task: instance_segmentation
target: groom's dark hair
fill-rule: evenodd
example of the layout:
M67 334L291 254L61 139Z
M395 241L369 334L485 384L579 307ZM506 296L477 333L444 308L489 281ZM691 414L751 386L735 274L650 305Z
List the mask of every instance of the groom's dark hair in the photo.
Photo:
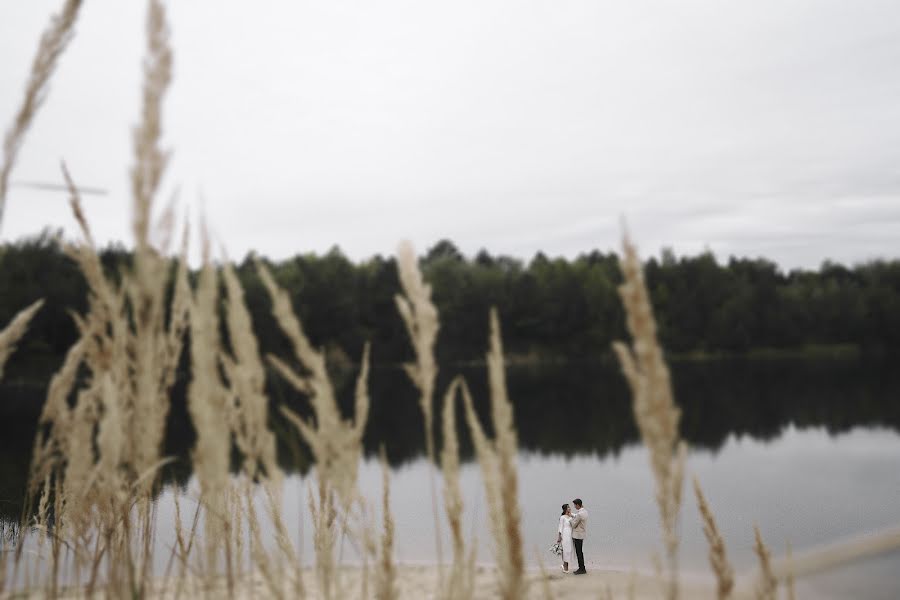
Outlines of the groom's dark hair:
M574 504L579 507L581 507L583 504L581 499L577 499L573 500L573 504Z

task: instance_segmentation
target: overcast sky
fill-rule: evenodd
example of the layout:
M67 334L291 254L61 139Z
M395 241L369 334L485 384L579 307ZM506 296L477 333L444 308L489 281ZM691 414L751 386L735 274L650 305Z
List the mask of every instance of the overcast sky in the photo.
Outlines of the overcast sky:
M895 0L724 1L718 0L551 1L419 0L282 1L180 0L170 3L176 74L165 108L165 142L174 152L162 200L179 186L182 206L196 217L202 203L212 228L235 258L252 249L276 258L338 245L354 260L393 251L399 239L411 239L421 250L446 236L471 255L480 248L529 258L537 250L569 256L617 245L623 215L645 255L666 246L687 254L709 248L722 259L732 254L769 257L785 267L814 267L827 257L847 263L900 255L900 3ZM86 211L99 239L129 241L130 126L138 119L144 1L85 0L74 40L58 68L48 99L27 139L12 181L62 182L57 163L64 158L79 185L107 188L109 196L86 196ZM0 0L0 120L5 128L17 107L40 32L62 0ZM64 194L19 187L11 188L1 239L17 239L47 226L75 233Z

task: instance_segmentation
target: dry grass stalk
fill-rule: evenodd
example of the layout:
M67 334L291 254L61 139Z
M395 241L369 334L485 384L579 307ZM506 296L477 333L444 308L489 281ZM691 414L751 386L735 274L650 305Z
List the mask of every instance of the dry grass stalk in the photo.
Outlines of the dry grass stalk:
M789 600L796 600L795 585L795 580L793 568L793 556L791 544L789 540L786 545L786 556L785 560L786 566L786 571L785 581L788 599Z
M320 594L327 599L341 594L335 578L335 540L334 523L337 517L334 491L348 510L357 504L358 497L357 478L359 461L362 453L362 439L369 412L369 398L367 385L369 368L369 345L365 345L356 384L354 418L345 420L341 415L327 371L323 353L313 348L292 308L289 295L278 286L263 264L258 264L258 271L272 301L272 312L281 329L292 345L296 359L308 375L299 373L277 358L270 356L269 361L298 391L308 396L314 413L314 420L308 422L284 406L281 411L310 447L316 460L318 479L318 501L310 493L310 506L313 516L317 576Z
M893 552L900 548L900 525L876 533L872 533L839 541L808 550L800 555L791 556L789 560L772 561L772 570L780 580L787 578L789 573L794 577L802 577L825 571L854 561L887 553Z
M235 559L234 575L237 581L241 581L245 574L243 567L244 545L245 534L243 512L241 509L242 497L240 490L237 486L232 485L229 489L231 512L229 516L229 528L230 538L229 542L233 549L233 555Z
M28 325L32 318L40 309L43 305L43 300L39 300L17 313L7 327L0 332L0 379L2 379L5 364L9 357L14 351L17 343L25 333Z
M82 3L81 0L66 0L60 12L52 17L41 37L36 54L32 62L23 100L10 127L6 131L3 142L3 160L0 166L0 227L4 216L10 175L27 132L48 92L50 79L61 56L74 34L74 26Z
M678 429L680 411L673 398L669 371L657 338L656 327L649 295L644 282L642 267L635 248L626 235L623 241L623 254L620 263L624 281L619 290L626 312L628 329L633 339L631 347L622 342L614 342L613 346L632 392L633 410L643 442L649 451L650 462L656 483L656 498L661 518L668 570L667 597L671 600L678 598L678 520L681 502L683 473L686 448L680 440Z
M152 514L146 495L155 479L168 404L168 391L172 384L186 318L186 268L182 262L168 331L165 326L164 301L166 281L165 261L145 246L139 248L137 274L126 274L118 289L106 279L74 184L64 164L63 174L70 191L70 204L86 240L82 245L65 247L82 271L89 285L89 313L75 318L82 340L70 351L60 372L54 378L40 422L52 426L48 435L38 434L32 474L36 482L55 470L61 473L59 524L83 547L89 546L92 529L103 535L105 545L95 544L95 555L106 553L110 588L125 584L121 573L126 573L130 590L141 588L134 578L150 569ZM92 376L86 388L78 393L76 406L69 410L66 400L82 361ZM158 6L147 26L151 37L155 36L147 55L160 53L159 31L165 31L164 12ZM157 90L144 110L145 116L155 112L158 121L159 105L167 82L145 86ZM131 506L136 499L142 511L134 528L129 525ZM146 147L155 145L155 136L146 134L141 137ZM135 550L129 544L132 534L144 539ZM135 198L135 205L150 205L151 195L145 201ZM139 150L136 162L140 165L147 161ZM160 78L150 69L147 74L148 81ZM95 559L92 573L100 565ZM76 571L80 560L76 551Z
M61 368L51 379L46 400L39 418L38 427L32 455L29 480L28 497L32 498L39 494L38 511L35 520L35 525L41 533L41 540L50 529L48 500L52 489L57 490L54 495L56 503L61 502L62 494L59 483L62 476L61 470L69 437L72 427L72 412L67 403L67 398L74 384L78 368L83 360L83 342L77 342L68 351ZM52 535L51 568L55 574L58 560L61 541L59 535ZM16 572L18 567L23 547L24 538L20 536L17 544ZM56 514L60 513L57 506Z
M444 397L442 420L443 446L441 452L441 466L444 483L444 503L453 546L453 559L448 583L441 591L442 596L449 599L471 598L473 591L474 575L473 562L474 554L467 555L462 525L464 506L459 477L459 446L456 427L456 396L460 387L466 384L463 378L458 376L450 383Z
M762 539L758 525L754 525L755 544L754 549L759 561L759 575L755 587L755 597L759 600L776 600L778 580L773 571L770 552Z
M319 595L326 600L341 597L339 593L334 552L336 536L335 529L335 522L337 518L334 495L332 489L320 479L318 483L318 502L311 488L309 492L308 504L312 518L313 526L313 546L316 558L316 572Z
M168 161L168 153L162 150L159 145L162 132L162 101L171 81L172 61L172 52L169 42L169 32L165 8L160 0L149 0L147 6L146 28L147 44L143 67L142 112L141 119L133 133L133 145L135 156L135 163L131 171L132 194L134 201L133 228L138 254L145 253L149 245L150 218L154 199Z
M402 242L398 248L397 257L398 274L404 294L395 294L395 303L409 335L416 357L416 362L404 364L404 369L420 393L419 402L423 417L427 456L431 465L435 462L433 415L433 398L438 368L434 355L434 349L439 329L438 311L431 300L431 287L424 282L413 247L409 242ZM436 487L433 470L429 469L429 487L431 495L436 548L439 568L439 588L443 589L443 554Z
M90 531L93 509L91 493L94 487L96 473L95 468L94 431L100 418L100 398L99 381L95 380L91 386L79 392L76 404L72 411L71 425L64 440L65 469L62 479L61 491L64 511L60 518L63 530L72 532L72 538L80 538Z
M115 409L125 432L126 446L117 457L129 485L139 484L148 493L156 478L153 474L159 463L159 453L169 406L168 393L172 384L186 324L187 302L186 266L182 257L176 279L175 296L167 329L165 310L167 263L145 244L138 244L135 275L125 274L118 290L106 279L71 176L63 164L63 174L69 188L72 210L84 233L85 243L78 246L67 246L67 251L79 265L89 285L89 311L85 317L75 317L81 336L84 361L95 380L108 377L116 393L109 395L117 405ZM145 95L144 118L136 136L136 171L154 160L146 149L155 147L158 140L158 127L143 122L158 121L161 101L168 82L169 59L158 61L156 57L169 54L166 39L165 13L158 3L151 2L148 24L148 67L145 73ZM135 198L135 211L149 210L156 185L144 188L148 193ZM146 240L149 228L147 223L139 240ZM145 524L149 521L149 512L140 519Z
M246 485L244 496L244 504L246 508L245 516L247 521L250 535L250 553L252 561L262 576L263 580L273 597L279 599L284 597L283 589L278 580L277 574L267 553L262 538L258 515L255 509L250 486Z
M96 465L98 484L103 488L102 495L111 501L124 500L120 496L124 483L120 471L126 441L121 409L116 397L116 390L109 374L104 374L100 379L100 391L99 398L102 414L99 420L96 441L99 457Z
M375 591L374 595L377 600L396 600L399 596L399 591L397 585L397 570L394 561L394 522L391 514L390 503L390 472L385 451L382 446L380 454L380 462L381 466L383 491L382 496L382 514L383 528L378 556L378 563L379 567L375 579Z
M99 378L98 403L99 415L95 441L98 456L94 472L96 489L91 490L97 514L95 521L99 523L104 552L112 558L107 563L107 587L115 593L141 596L140 590L146 581L140 574L145 570L137 565L147 562L133 555L131 546L132 532L131 512L133 495L122 468L127 446L126 431L123 420L122 408L118 399L118 392L109 373L104 373ZM150 525L139 518L138 522L142 526L145 543L149 543ZM100 554L99 537L93 565L99 566ZM150 510L144 510L141 516L150 519Z
M398 247L397 262L399 278L405 295L397 294L395 300L397 307L409 334L416 356L416 362L404 365L407 374L420 391L420 405L425 421L426 445L430 460L434 458L433 423L433 394L438 369L434 356L434 347L439 329L438 312L431 300L431 286L425 283L419 270L415 253L411 244L404 242Z
M223 360L223 366L236 403L235 420L233 427L236 443L244 458L244 471L252 480L262 471L275 488L279 487L283 475L276 462L276 439L268 425L268 399L265 394L265 372L259 353L257 340L253 332L251 317L244 300L244 292L232 265L227 263L221 270L227 296L226 317L233 358Z
M149 0L147 6L146 29L146 50L144 60L141 118L133 133L134 162L131 172L133 204L133 230L136 248L134 277L126 279L126 289L134 317L134 333L130 345L134 357L133 396L132 417L142 426L133 428L132 460L139 473L157 462L169 406L168 393L174 379L174 370L180 350L180 335L185 327L184 318L188 305L183 284L177 281L169 329L165 325L165 300L167 263L149 243L151 229L150 216L167 161L167 153L160 148L162 103L171 81L172 50L169 44L169 31L165 7L160 0ZM165 239L171 236L171 224L160 233Z
M91 231L82 209L80 195L65 164L61 163L61 169L69 191L69 201L71 209L81 229L85 241L79 245L64 245L65 252L78 266L88 285L88 313L84 319L76 318L82 338L93 348L94 364L110 361L110 357L104 356L104 350L100 345L106 324L114 328L115 337L121 337L122 324L119 318L121 314L122 294L116 292L105 276ZM95 333L88 326L92 324L96 327L96 335L102 335L94 341Z
M516 463L517 442L511 404L507 396L500 328L496 310L492 309L490 315L490 346L486 356L488 369L492 416L495 439L489 440L482 429L467 386L463 382L460 386L463 396L467 422L471 431L476 453L481 467L490 516L489 521L497 548L497 563L500 575L499 593L502 598L510 600L524 597L527 593L520 526L521 517L518 499L518 489Z
M54 537L70 546L76 578L84 566L91 566L90 588L94 587L101 561L107 569L105 588L110 593L142 594L150 571L155 515L148 498L159 466L159 454L169 403L169 397L186 324L190 296L183 247L168 324L165 304L168 264L149 244L151 207L165 166L165 156L159 149L161 102L169 83L171 62L165 13L161 2L150 0L148 7L148 46L141 122L135 131L135 165L132 172L135 212L136 261L134 273L124 273L121 286L107 281L73 181L63 164L63 174L69 187L72 210L83 231L86 243L66 248L83 272L90 290L88 314L74 317L82 339L70 350L60 372L53 379L41 419L43 426L36 443L32 472L33 488L50 477L57 479ZM90 374L85 386L77 391L75 406L70 409L67 402L82 363ZM55 587L60 569L55 559L51 585Z
M182 551L185 545L184 528L182 520L180 502L179 498L180 494L180 490L174 490L172 496L174 507L174 524L175 542L172 546L167 564L162 576L162 581L165 582L169 581L169 577L176 558L183 558L184 556ZM183 569L186 569L186 565L182 561Z
M222 386L218 370L218 356L220 352L219 325L217 314L217 277L212 265L206 260L200 274L190 313L192 379L188 389L188 410L197 433L192 459L195 473L200 483L203 503L206 510L205 522L206 556L205 567L210 575L217 569L219 552L226 542L225 525L229 513L225 498L229 485L230 429L228 421L226 389Z
M41 426L53 425L50 433L58 436L55 441L60 442L68 427L70 417L70 409L66 400L75 383L78 368L84 357L84 340L79 340L68 351L61 367L53 376L48 387L48 394L38 421ZM40 472L38 476L38 480L43 480L49 473Z
M703 493L698 479L694 476L693 485L699 510L703 524L703 530L709 545L709 561L717 581L717 599L724 600L729 597L734 587L734 571L727 557L724 541L719 531L713 514Z
M161 104L170 80L171 60L165 11L159 0L149 0L147 23L147 52L145 62L142 115L134 136L135 164L132 170L136 246L134 273L125 273L118 290L106 280L73 180L63 164L63 173L70 192L71 208L84 233L86 243L69 249L88 281L91 297L87 316L76 319L82 338L84 361L93 377L88 389L79 394L79 402L73 410L78 452L68 457L64 482L76 482L75 475L89 468L90 458L83 445L91 443L90 420L98 421L96 465L88 484L76 483L73 489L64 489L65 513L76 519L87 517L82 534L90 524L90 511L96 511L97 522L106 539L108 586L123 592L126 576L130 593L141 592L151 564L155 515L148 497L160 465L159 456L169 404L169 397L186 324L189 297L183 252L176 278L174 299L167 326L165 301L168 264L159 253L149 247L149 217L165 164L159 149ZM135 502L139 508L136 522L131 524L131 510ZM130 547L132 535L140 541L135 548Z
M129 394L122 390L122 384L128 381L128 365L126 359L127 320L124 316L123 292L114 293L105 280L95 249L89 244L79 248L69 247L69 252L83 269L91 290L89 313L84 317L74 317L82 339L70 350L60 371L52 380L40 421L44 425L38 433L32 464L32 492L48 475L59 479L56 488L59 508L56 512L55 537L73 546L73 567L77 572L87 564L93 564L92 574L99 568L99 560L89 558L101 553L107 556L108 577L115 579L125 572L118 566L132 559L127 541L131 530L123 528L123 517L127 519L130 506L123 496L123 465L130 465L123 449L128 436L121 432ZM70 409L67 402L81 364L87 365L91 376L84 388L78 391L75 406ZM64 175L70 187L73 207L81 207L70 177L64 167ZM50 586L55 586L58 564L54 558L54 575ZM136 480L138 471L132 470L132 481ZM83 223L89 242L91 233ZM127 557L115 554L128 551Z
M67 438L68 451L59 468L64 468L63 513L74 526L74 534L84 536L94 525L104 534L109 587L122 586L126 575L130 591L139 590L151 563L153 522L155 518L149 499L160 463L159 455L169 403L169 397L186 324L189 293L183 247L182 260L177 270L174 299L166 325L167 262L147 244L150 225L145 220L139 233L134 273L125 273L118 288L106 279L71 176L63 164L63 174L69 188L71 208L84 233L85 244L66 247L85 275L90 290L88 314L75 320L81 335L77 354L70 356L61 374L68 383L63 393L51 391L43 421L52 420L60 438ZM167 88L170 57L164 11L160 3L151 1L148 16L148 47L143 118L135 136L136 158L135 172L155 172L153 185L135 186L135 211L149 213L164 165L154 158L162 98ZM64 400L78 364L82 359L92 376L87 388L78 393L78 402L67 419ZM52 446L38 453L40 470L46 470L46 457L51 454ZM130 510L135 502L139 508L138 518L132 527ZM112 570L125 563L129 567L118 573ZM132 549L131 537L141 541ZM94 429L99 431L95 442L92 437ZM96 455L90 447L96 443Z
M354 420L346 420L342 418L328 374L323 354L312 347L292 308L289 295L278 286L263 264L258 264L258 271L272 301L272 312L282 331L291 342L297 361L310 375L301 375L276 357L269 356L270 363L300 392L308 395L315 417L313 422L307 423L291 410L282 407L282 412L297 429L314 454L319 478L328 486L333 485L345 506L351 506L355 500L358 467L362 448L362 438L368 415L369 401L366 383L368 378L369 346L364 347L360 373L357 379Z
M199 524L202 503L198 502L195 509L191 527L187 537L185 537L181 519L179 496L178 491L173 495L175 506L176 528L176 546L173 550L177 552L180 565L180 571L176 582L174 595L176 599L179 598L186 582L189 570L189 561L196 537ZM163 579L164 583L168 581L167 574Z
M289 565L292 569L291 577L293 578L292 585L293 598L301 599L306 597L306 590L303 578L301 561L291 542L282 514L282 504L276 500L272 490L275 486L267 479L263 486L266 493L270 520L275 530L275 538L283 558L287 559Z

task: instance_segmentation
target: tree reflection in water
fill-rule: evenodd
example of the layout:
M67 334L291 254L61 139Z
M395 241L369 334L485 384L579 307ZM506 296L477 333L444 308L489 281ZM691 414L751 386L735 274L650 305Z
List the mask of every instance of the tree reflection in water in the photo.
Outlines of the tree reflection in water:
M717 451L731 434L765 440L776 438L790 424L798 428L825 427L832 435L857 427L887 427L900 433L900 374L888 364L861 360L731 360L673 362L672 373L677 400L683 409L682 434L692 447ZM638 440L626 384L615 366L604 361L515 367L508 368L509 393L514 403L520 448L545 455L614 455ZM383 442L394 467L424 456L424 439L416 393L400 369L383 367L372 370L370 385L372 405L364 441L367 454L374 455ZM45 392L43 385L7 383L0 387L0 519L14 521L20 517L36 423ZM174 392L165 452L180 459L165 467L164 482L185 485L191 474L187 458L195 436L187 416L184 396L185 382L180 382ZM304 473L312 467L310 457L273 410L274 428L280 435L279 459L286 471ZM467 376L485 423L488 401L484 369L479 367L443 370L438 389L444 389L451 376L460 371ZM270 379L270 396L275 403L286 403L305 416L308 412L307 402L274 377ZM339 399L346 414L352 411L353 372L337 376ZM462 460L472 460L472 450L465 430L460 430ZM440 444L440 427L434 432Z

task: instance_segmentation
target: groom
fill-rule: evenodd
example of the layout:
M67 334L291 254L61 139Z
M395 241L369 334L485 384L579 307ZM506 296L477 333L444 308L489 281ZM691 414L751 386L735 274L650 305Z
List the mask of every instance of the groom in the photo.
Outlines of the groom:
M578 563L578 569L573 573L576 575L586 574L583 550L583 543L586 536L586 531L588 516L588 512L583 506L582 499L574 499L573 503L576 509L574 513L571 525L573 541Z

